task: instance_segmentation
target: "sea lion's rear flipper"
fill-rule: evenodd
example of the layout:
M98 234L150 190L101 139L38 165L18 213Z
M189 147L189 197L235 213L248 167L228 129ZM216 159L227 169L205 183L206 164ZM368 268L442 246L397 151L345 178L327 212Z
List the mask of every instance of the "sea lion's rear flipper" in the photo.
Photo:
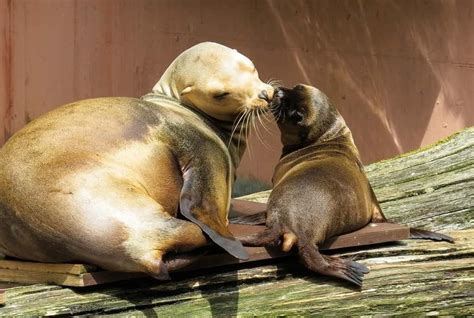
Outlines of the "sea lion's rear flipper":
M299 244L299 255L303 263L308 269L321 274L340 278L350 282L362 288L363 279L364 275L368 273L369 269L364 265L350 260L346 260L339 257L329 256L320 254L318 248L310 245L312 244Z
M194 251L190 252L175 254L168 254L163 257L158 253L152 253L143 259L142 258L142 263L147 270L148 274L156 279L161 280L170 280L169 271L175 271L179 269L183 268L191 264L196 261L201 257L205 255L207 252L201 249L199 249Z
M198 260L202 257L207 254L207 251L202 249L192 251L183 253L175 254L167 254L163 257L163 261L169 271L175 271L188 266Z
M219 196L227 194L211 193L211 191L224 191L221 186L210 187L208 183L212 183L213 173L203 174L201 178L197 178L198 173L193 173L192 168L183 175L183 185L180 200L180 211L183 216L200 227L204 233L206 233L212 241L221 247L233 256L240 259L248 259L249 257L240 241L234 238L227 225L227 206L224 200L219 200ZM205 175L206 182L202 181Z
M268 245L277 244L278 242L279 236L279 232L275 230L268 228L267 227L264 231L237 238L243 245L248 246L264 246Z
M439 233L433 232L426 230L414 228L410 228L410 238L413 239L424 239L438 241L446 241L452 243L454 243L454 239L450 236Z

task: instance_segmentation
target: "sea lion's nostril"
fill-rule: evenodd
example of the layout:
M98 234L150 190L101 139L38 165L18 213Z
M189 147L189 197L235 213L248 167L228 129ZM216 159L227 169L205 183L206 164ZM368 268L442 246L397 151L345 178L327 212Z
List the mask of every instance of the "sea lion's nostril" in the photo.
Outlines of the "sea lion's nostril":
M266 90L262 90L258 95L258 98L265 100L268 102L270 101L270 99L268 95L268 92Z

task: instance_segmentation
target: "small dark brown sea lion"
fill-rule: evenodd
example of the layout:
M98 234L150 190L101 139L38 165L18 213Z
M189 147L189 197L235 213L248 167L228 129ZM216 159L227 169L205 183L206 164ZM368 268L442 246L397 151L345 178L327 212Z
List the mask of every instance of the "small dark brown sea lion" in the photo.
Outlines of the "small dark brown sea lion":
M232 125L243 113L248 114L258 109L267 109L273 93L273 87L261 81L253 63L237 51L216 43L200 43L187 50L176 58L150 93L142 98L102 98L79 101L58 108L34 120L13 136L0 150L0 252L12 257L43 262L86 262L114 271L146 272L156 277L166 277L166 263L175 267L190 260L163 262L162 257L169 252L192 250L207 244L207 236L235 257L246 258L247 254L241 243L234 238L228 228L227 218L235 172L245 148L245 135L232 133Z
M275 91L273 112L281 132L281 139L284 146L281 159L274 172L273 181L274 186L269 198L266 219L267 230L256 235L240 238L245 245L258 246L272 244L282 239L282 249L288 252L296 243L302 263L310 269L321 274L339 277L361 287L363 276L370 270L364 265L337 257L319 254L318 246L331 237L360 229L370 222L387 222L385 218L363 169L359 154L353 140L352 135L344 120L325 94L313 87L298 84L292 89L280 88ZM451 237L423 230L412 229L412 237L452 241Z

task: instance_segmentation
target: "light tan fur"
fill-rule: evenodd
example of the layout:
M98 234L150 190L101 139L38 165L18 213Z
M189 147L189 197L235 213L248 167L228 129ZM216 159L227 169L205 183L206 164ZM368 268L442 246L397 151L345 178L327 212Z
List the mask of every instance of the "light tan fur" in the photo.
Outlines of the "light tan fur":
M240 113L248 107L268 107L268 101L257 97L264 89L271 98L274 89L259 80L251 62L234 50L215 43L201 43L186 51L173 62L150 94L141 99L112 97L80 101L60 107L33 121L13 136L0 151L0 252L23 259L47 262L77 261L91 263L110 270L146 272L160 278L164 271L162 256L171 251L188 251L207 244L203 230L216 242L238 257L245 257L240 244L234 240L227 228L227 215L235 170L242 154L233 143L227 148L230 137L229 127ZM217 89L231 92L224 98L214 99ZM178 206L188 220L178 219Z

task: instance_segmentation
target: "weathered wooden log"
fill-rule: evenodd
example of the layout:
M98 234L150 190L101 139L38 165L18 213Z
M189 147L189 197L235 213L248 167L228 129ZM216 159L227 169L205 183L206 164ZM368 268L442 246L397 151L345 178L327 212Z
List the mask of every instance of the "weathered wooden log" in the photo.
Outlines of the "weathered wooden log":
M338 280L308 272L292 258L263 264L228 268L176 275L171 282L158 282L150 278L82 289L76 289L47 285L24 286L7 289L7 305L0 308L0 315L109 314L123 314L141 316L211 316L266 316L311 314L322 315L383 315L387 314L472 315L474 311L474 128L469 128L431 147L368 166L367 173L387 217L397 222L447 232L456 239L456 244L416 240L411 240L369 248L340 251L340 255L354 258L370 267L371 271L366 277L361 292ZM265 201L268 196L267 192L246 197L258 201Z

